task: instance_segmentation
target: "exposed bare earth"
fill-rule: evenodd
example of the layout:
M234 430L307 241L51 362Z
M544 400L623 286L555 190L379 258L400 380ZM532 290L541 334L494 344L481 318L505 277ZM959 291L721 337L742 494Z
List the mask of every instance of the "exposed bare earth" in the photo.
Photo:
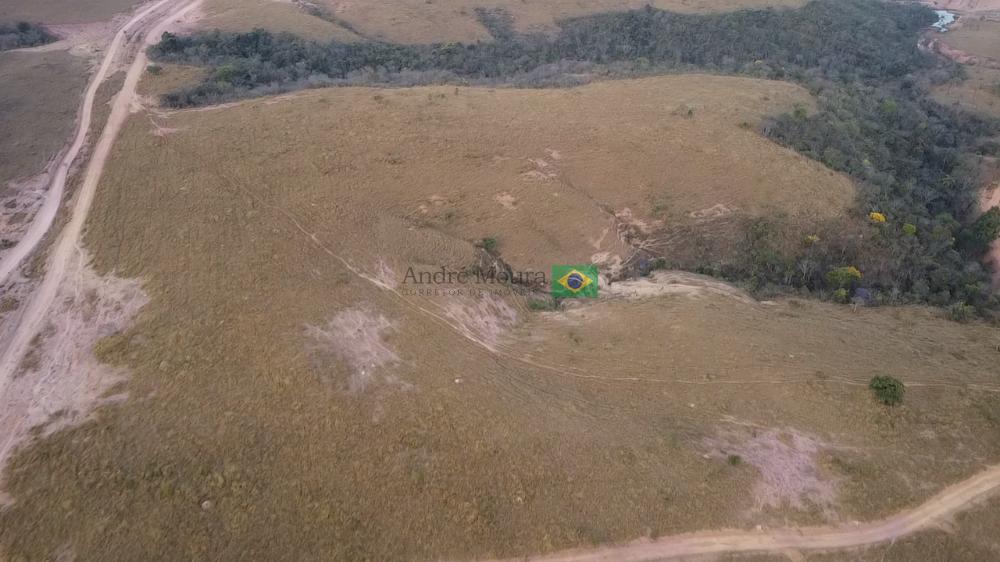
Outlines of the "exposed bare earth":
M989 500L973 503L969 509L938 521L927 529L913 536L900 538L891 542L868 548L808 555L804 557L811 562L912 562L916 560L946 560L954 562L979 562L996 559L1000 554L1000 539L995 530L1000 527L1000 498L995 497Z
M82 228L109 150L134 101L135 86L145 66L145 53L140 50L135 57L85 171L72 216L54 246L44 277L17 312L12 332L3 334L3 350L0 356L0 394L4 406L0 426L4 429L0 449L0 466L4 466L9 452L34 429L43 425L83 419L89 411L86 405L98 398L116 380L103 374L88 349L100 338L121 327L144 302L140 290L122 281L97 279L86 267L85 255L79 245ZM158 10L171 5L171 0L161 0L140 11L117 32L85 96L77 135L56 170L44 203L21 240L0 260L0 276L4 281L37 246L50 227L60 205L70 167L83 145L89 130L97 92L135 27ZM174 18L170 13L160 15L163 20L149 30L146 44L151 44ZM63 282L71 272L75 276L68 282Z

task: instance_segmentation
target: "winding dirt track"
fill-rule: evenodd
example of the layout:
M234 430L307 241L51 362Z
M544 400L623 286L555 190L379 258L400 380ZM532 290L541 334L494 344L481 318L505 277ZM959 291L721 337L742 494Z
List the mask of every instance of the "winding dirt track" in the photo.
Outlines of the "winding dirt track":
M124 84L115 98L111 112L88 163L71 217L55 244L43 279L25 306L23 315L0 359L0 397L5 393L33 339L43 326L48 311L57 294L71 258L77 253L82 232L104 167L116 137L128 117L135 98L136 87L147 62L145 47L154 43L171 22L197 6L201 0L160 0L139 12L118 31L108 50L97 74L86 92L79 127L75 141L60 165L46 200L24 238L0 263L0 282L7 278L22 260L35 250L42 238L51 226L60 203L69 169L81 149L90 125L96 93L122 48L130 43L132 29L142 24L143 38L128 69ZM148 22L144 21L155 12L156 18Z
M568 551L547 556L526 559L549 562L631 562L652 561L703 555L743 554L808 550L833 550L866 546L893 540L929 528L942 519L968 507L976 500L982 499L995 492L1000 485L1000 465L995 465L966 480L949 487L916 508L880 521L851 526L790 528L751 531L729 530L692 533L636 542L618 547Z

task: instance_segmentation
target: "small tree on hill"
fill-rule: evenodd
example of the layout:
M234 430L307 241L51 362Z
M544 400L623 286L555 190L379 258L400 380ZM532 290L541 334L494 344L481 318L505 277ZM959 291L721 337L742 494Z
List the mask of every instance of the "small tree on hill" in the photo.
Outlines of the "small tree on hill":
M902 402L905 391L905 387L903 383L894 377L887 375L877 375L871 379L869 387L874 393L876 398L882 403L889 406L895 406Z

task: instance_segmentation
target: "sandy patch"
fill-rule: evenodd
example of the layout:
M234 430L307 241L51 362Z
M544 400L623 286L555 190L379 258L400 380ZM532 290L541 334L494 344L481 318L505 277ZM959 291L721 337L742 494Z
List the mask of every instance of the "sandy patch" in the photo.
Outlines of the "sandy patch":
M506 209L513 210L517 207L518 199L511 194L507 192L503 192L494 196L494 200Z
M711 295L722 295L747 304L757 304L755 300L743 291L733 286L706 276L676 271L657 271L648 276L630 280L612 283L601 287L601 298L647 298L668 295L679 295L693 297L699 297Z
M35 176L18 181L9 183L7 189L0 192L0 256L22 237L42 202L51 176L49 172L51 165L44 172Z
M706 439L704 443L710 450L709 455L720 458L727 462L750 464L759 471L760 477L753 490L756 509L767 507L805 509L809 503L828 511L832 510L835 497L835 483L822 475L815 457L825 446L817 439L792 429L782 430L749 429L745 431L724 432L715 438Z
M461 331L467 336L481 343L490 349L495 350L496 344L505 333L516 324L518 317L517 311L501 298L488 293L484 293L478 297L465 299L453 299L446 303L445 310L448 317L457 322Z
M88 259L82 255L62 283L44 330L35 340L18 373L0 400L0 432L4 437L0 442L0 467L12 452L37 430L39 436L45 436L63 428L83 423L99 406L125 398L124 394L107 395L116 384L126 379L126 370L100 363L93 353L94 346L99 340L122 331L132 320L148 300L138 281L98 275L84 264Z
M385 335L396 329L396 324L381 314L363 306L338 312L325 326L306 326L307 334L313 339L319 369L332 356L345 364L351 373L347 381L338 381L343 388L352 393L362 392L380 377L387 382L398 382L397 378L380 372L383 368L399 362L399 356L384 342Z

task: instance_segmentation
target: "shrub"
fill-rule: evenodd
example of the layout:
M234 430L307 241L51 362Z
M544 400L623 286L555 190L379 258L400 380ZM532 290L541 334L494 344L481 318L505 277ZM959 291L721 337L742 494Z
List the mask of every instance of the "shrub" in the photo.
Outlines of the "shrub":
M533 298L528 301L529 309L536 311L551 311L557 309L558 303L555 299L547 298Z
M848 302L848 291L844 288L839 288L833 292L832 297L834 301L840 303L844 304Z
M737 466L742 463L742 459L740 455L730 454L727 458L728 463L733 466Z
M485 237L480 242L480 246L488 252L494 252L498 246L498 240L494 237Z
M987 251L990 244L1000 236L1000 207L993 207L983 214L960 234L961 243L965 248L973 252L980 253Z
M40 25L22 21L12 25L8 24L0 23L0 51L19 48L31 47L48 43L55 41L57 37L49 32Z
M963 302L959 302L951 305L948 309L948 313L951 320L962 323L970 321L973 317L975 313L975 308Z
M149 64L151 65L148 65L146 70L152 75L159 75L162 71L162 67L158 65L153 64Z
M876 375L871 380L869 387L874 393L877 400L886 405L893 406L900 404L902 402L905 391L905 387L903 383L894 377L887 375Z
M862 276L861 272L855 266L845 266L833 269L828 272L826 278L829 285L840 289L845 288L856 282L861 280Z
M905 223L902 227L902 231L904 235L909 236L915 236L917 233L917 227L910 223Z
M871 222L879 224L884 223L887 221L886 215L880 212L872 211L868 215Z

